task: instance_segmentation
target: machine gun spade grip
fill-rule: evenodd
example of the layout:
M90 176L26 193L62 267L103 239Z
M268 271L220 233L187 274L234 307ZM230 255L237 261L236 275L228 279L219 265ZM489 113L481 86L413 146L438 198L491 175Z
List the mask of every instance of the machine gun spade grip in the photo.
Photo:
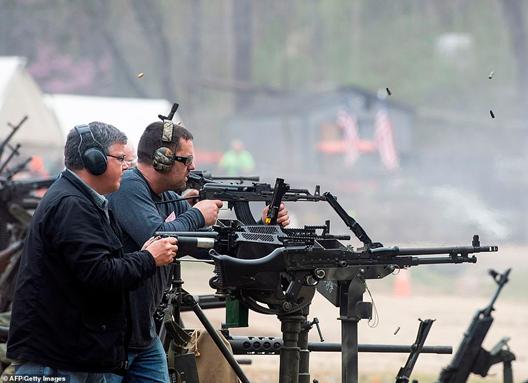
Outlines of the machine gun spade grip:
M285 194L290 188L288 184L286 184L282 178L277 178L275 184L271 202L270 203L268 211L264 223L268 225L276 225L281 202Z

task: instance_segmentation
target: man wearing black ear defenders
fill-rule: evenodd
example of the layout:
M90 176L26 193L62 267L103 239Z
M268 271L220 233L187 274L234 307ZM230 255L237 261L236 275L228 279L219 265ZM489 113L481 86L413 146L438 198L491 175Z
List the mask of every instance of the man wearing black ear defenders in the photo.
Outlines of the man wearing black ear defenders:
M119 189L122 172L127 169L125 152L126 136L113 126L93 121L88 125L76 126L68 135L64 150L66 168L58 179L49 189L36 209L29 230L21 259L13 306L6 356L15 361L15 375L23 377L66 377L68 382L105 383L105 372L125 370L127 360L126 346L130 335L127 290L135 288L141 281L155 275L156 267L172 263L177 251L176 238L148 239L132 253L124 254L121 239L121 231L104 196Z
M143 240L150 237L157 231L195 231L214 224L218 216L218 211L222 204L221 200L202 200L191 206L187 201L181 200L178 193L185 190L189 172L194 169L194 151L192 134L179 123L166 120L150 124L143 133L138 146L138 168L125 172L119 191L109 196L110 204L124 233L124 243L126 251L138 250ZM170 266L158 269L154 277L144 282L142 286L130 293L133 327L129 355L129 365L125 379L126 383L137 382L169 382L168 370L166 356L156 331L153 315L162 298L162 293L166 289L171 270ZM289 224L288 212L283 206L278 215L278 224L285 226ZM112 383L123 382L123 377L114 375L106 378ZM184 196L198 195L195 190ZM264 218L267 212L266 207L263 213Z

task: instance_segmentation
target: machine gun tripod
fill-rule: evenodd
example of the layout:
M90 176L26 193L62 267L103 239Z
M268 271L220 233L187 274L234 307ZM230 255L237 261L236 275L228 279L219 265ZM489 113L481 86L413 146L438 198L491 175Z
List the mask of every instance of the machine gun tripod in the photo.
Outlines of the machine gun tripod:
M172 265L170 290L166 292L164 297L165 301L157 311L154 316L158 326L158 333L168 357L169 373L171 380L177 382L184 381L188 383L198 383L198 378L194 356L185 352L185 347L191 336L183 329L180 315L181 311L192 310L200 321L226 360L242 383L251 383L204 313L199 303L200 299L197 299L182 288L183 282L181 275L181 262L176 260ZM213 307L221 307L226 306L216 299L210 299L208 306Z

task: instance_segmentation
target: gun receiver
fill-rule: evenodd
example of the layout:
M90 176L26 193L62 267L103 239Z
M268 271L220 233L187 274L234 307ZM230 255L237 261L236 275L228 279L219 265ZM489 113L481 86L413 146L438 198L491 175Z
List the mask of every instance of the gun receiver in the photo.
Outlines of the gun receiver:
M188 176L187 187L195 189L201 189L205 184L210 183L228 182L232 183L241 184L246 181L259 182L261 177L255 176L213 176L210 172L196 170L192 170Z
M249 225L253 225L257 223L250 210L249 202L256 202L261 201L269 204L273 202L278 206L274 209L270 208L270 214L277 214L281 201L323 201L327 199L320 194L318 185L313 195L306 189L296 189L290 188L288 184L284 184L284 180L278 178L274 187L267 183L254 182L258 181L258 177L214 177L207 173L202 171L192 171L189 175L187 186L199 190L198 200L211 199L218 199L228 203L228 208L233 209L238 219L242 222ZM229 182L218 182L220 181L231 181ZM270 224L272 221L272 217L270 217Z
M229 209L233 208L238 220L247 225L253 225L257 223L253 216L249 207L249 201L263 201L270 205L265 224L276 224L276 217L281 201L327 201L358 239L368 248L382 247L381 243L372 241L365 231L344 209L337 201L337 198L328 192L321 195L319 184L312 195L307 189L293 189L280 178L276 179L275 187L271 188L271 184L255 182L248 184L243 177L232 177L240 183L219 183L205 176L205 172L191 172L189 178L195 180L190 183L194 188L199 188L199 199L218 199L227 202Z

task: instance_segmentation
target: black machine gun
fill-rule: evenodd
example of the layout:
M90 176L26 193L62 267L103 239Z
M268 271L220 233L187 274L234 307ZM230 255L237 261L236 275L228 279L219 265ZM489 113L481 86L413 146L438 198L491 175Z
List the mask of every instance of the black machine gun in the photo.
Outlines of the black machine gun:
M35 210L40 198L32 194L33 191L49 187L53 182L55 178L49 178L26 180L12 180L13 176L24 169L32 158L30 157L8 170L7 166L19 153L20 144L13 146L10 143L14 135L29 118L26 116L16 125L8 123L12 130L0 144L0 160L3 160L0 165L0 250L5 249L10 243L19 239L24 234L23 230L32 216L26 210ZM5 160L2 158L6 149L11 149ZM13 236L9 231L18 231L19 233Z
M191 171L189 175L187 186L199 190L198 200L211 199L217 199L227 202L229 208L234 210L238 220L245 224L252 225L257 223L250 210L249 202L254 202L261 201L272 205L270 209L272 215L274 213L273 209L278 210L281 201L325 201L326 197L320 194L320 187L316 186L315 191L312 195L307 189L298 189L290 188L290 185L285 183L283 179L278 177L274 186L268 183L258 182L259 177L214 177L202 171ZM269 221L265 224L274 224L274 218L270 216ZM273 206L273 201L276 201L276 206Z
M30 209L36 209L36 204L33 198L31 198L31 192L41 189L48 189L57 177L48 177L35 179L13 180L5 180L0 177L0 200L3 204L13 200L18 200L22 201L24 198L28 198L23 202L23 207Z
M16 237L23 237L23 231L29 223L31 216L28 210L33 210L37 207L40 197L33 195L32 192L41 189L47 188L55 181L56 177L48 177L43 179L23 180L10 180L0 179L0 250L5 249L12 240L9 227L14 226L21 228L22 232Z
M487 376L490 367L495 364L499 363L503 363L503 383L513 383L513 375L511 363L515 360L515 356L508 348L507 344L508 338L504 338L490 351L483 349L482 344L492 324L494 319L491 314L494 310L494 305L502 289L507 282L511 269L509 269L501 274L493 270L488 271L498 287L489 305L482 309L477 311L469 327L466 331L459 347L449 366L443 369L438 379L438 383L459 383L466 382L471 373L478 374L483 377Z
M349 236L335 236L327 233L328 226L310 227L303 229L284 229L277 226L247 225L228 228L216 228L222 234L216 241L215 249L210 254L215 264L215 277L210 281L211 286L217 289L217 293L238 298L248 307L258 312L278 315L295 312L310 304L312 297L319 282L329 281L352 280L359 274L365 279L379 279L391 274L397 269L426 264L475 263L477 259L474 253L498 251L496 246L481 246L477 235L470 246L464 246L429 248L367 247L355 249L340 242L341 239L349 239ZM316 229L321 229L322 233L316 233ZM264 303L268 308L262 306L258 303Z
M303 382L309 377L308 362L307 318L309 307L316 290L340 309L342 333L342 383L356 383L358 378L358 347L357 326L361 319L372 318L372 303L362 301L366 286L365 279L380 279L401 268L425 264L476 263L476 253L498 251L497 246L481 246L479 237L475 235L470 246L457 246L430 248L412 248L384 247L381 243L372 241L360 225L347 214L331 193L325 193L321 196L330 204L356 237L365 245L356 249L340 242L351 238L347 235L330 235L330 221L320 226L306 226L301 229L287 229L274 225L246 225L236 220L219 220L211 233L205 236L201 233L158 232L157 235L178 236L180 254L196 255L201 258L209 253L215 266L215 274L209 283L218 293L226 298L227 316L226 327L236 327L247 326L247 308L261 313L277 315L282 324L284 346L280 352L280 382L296 382L298 377L303 376Z
M481 246L478 235L474 236L470 246L427 248L412 248L384 247L380 242L373 242L360 225L346 212L331 193L324 193L321 197L328 201L349 228L365 246L357 249L343 244L340 240L350 240L350 235L330 235L330 220L319 226L306 226L302 229L288 229L273 225L246 225L236 220L219 220L211 232L180 233L176 232L157 232L156 235L178 237L180 254L189 254L199 258L212 257L215 264L215 274L210 284L220 294L241 299L247 306L256 311L271 314L280 314L296 312L309 304L319 282L351 280L359 275L365 279L385 277L397 269L424 264L473 263L477 261L475 254L482 252L497 252L498 246ZM267 304L269 308L262 307L257 302ZM320 290L325 296L325 287Z
M16 277L20 260L20 256L24 237L31 218L31 211L37 207L40 197L33 192L42 189L47 188L54 182L54 178L44 178L24 180L13 180L14 176L25 168L31 159L30 157L8 169L8 165L19 153L20 144L13 146L9 143L14 135L29 117L25 116L17 125L7 124L13 129L0 144L0 199L0 273L0 313L8 310L13 297ZM2 157L6 149L11 150L4 160Z
M333 235L329 233L329 221L320 226L307 226L302 229L288 229L270 225L245 225L235 220L219 220L210 233L159 232L155 234L178 237L180 251L203 258L203 253L208 251L215 265L214 275L209 284L217 291L217 295L225 297L227 310L226 327L247 326L247 308L261 313L277 315L282 323L284 346L281 350L281 366L293 366L281 370L279 382L289 382L292 376L299 375L299 348L308 350L307 336L301 336L305 341L303 346L298 345L300 335L305 327L307 313L315 292L318 291L340 309L342 324L342 353L343 383L357 382L357 324L359 320L371 317L372 309L370 302L362 302L362 296L366 287L364 279L380 279L401 268L425 264L476 263L476 253L498 251L497 246L481 246L478 236L474 237L470 246L462 246L427 248L408 248L386 247L374 241L357 250L340 242L351 238L347 235ZM308 374L305 367L304 376Z
M252 214L248 202L263 201L269 204L269 212L265 224L275 224L279 207L282 201L310 201L314 202L325 201L329 204L355 236L367 247L381 247L381 244L372 241L367 234L354 218L347 214L343 207L339 204L336 197L328 192L321 194L319 185L316 186L313 194L306 189L294 189L281 178L277 178L274 187L269 184L256 182L246 183L247 178L241 177L232 177L232 183L220 183L211 178L207 178L204 172L192 171L189 176L188 186L199 190L199 197L187 197L181 199L188 199L197 198L201 200L206 199L218 199L228 203L228 207L234 209L238 220L243 224L253 225L257 223Z

